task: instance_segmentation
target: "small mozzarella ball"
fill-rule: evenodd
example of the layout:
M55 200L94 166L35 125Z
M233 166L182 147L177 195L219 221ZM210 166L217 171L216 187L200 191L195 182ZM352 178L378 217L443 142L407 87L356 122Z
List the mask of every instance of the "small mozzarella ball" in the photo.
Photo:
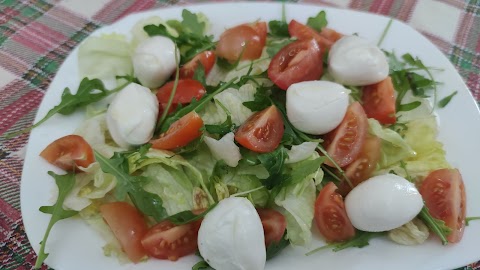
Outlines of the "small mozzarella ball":
M215 269L230 270L264 270L266 259L266 251L264 241L264 233L261 221L259 215L250 201L244 198L238 197L229 197L219 202L218 205L207 214L202 222L198 236L198 246L200 253L207 263Z
M176 51L178 61L180 61L180 57L178 49L177 50L173 41L167 37L159 36L154 36L143 41L139 44L132 55L132 59L134 70L134 74L138 79L142 85L151 88L155 88L164 84L176 69L177 63L175 56Z
M381 81L387 77L389 73L389 65L384 53L376 46L371 44L365 39L355 36L345 36L333 44L329 53L328 61L329 63L328 69L330 73L336 81L342 84L356 86L362 86L376 83Z
M116 95L108 108L106 118L108 129L114 141L120 146L125 148L146 143L152 138L158 115L158 102L155 95L151 93L150 89L135 83L131 83L119 92Z
M363 231L376 232L392 230L405 224L415 218L421 210L423 206L423 201L421 196L414 184L399 176L392 174L386 174L373 177L355 187L345 198L345 205L347 214L355 228Z
M307 81L293 84L288 88L286 98L286 107L288 119L294 127L303 132L316 135L320 135L330 132L338 126L346 113L349 101L349 90L337 83L326 81Z

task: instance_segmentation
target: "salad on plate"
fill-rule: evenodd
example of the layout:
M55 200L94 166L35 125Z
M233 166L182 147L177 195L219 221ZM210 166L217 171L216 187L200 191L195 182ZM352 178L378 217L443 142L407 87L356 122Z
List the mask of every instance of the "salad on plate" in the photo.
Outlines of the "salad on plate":
M39 211L52 215L38 254L37 267L45 260L49 234L56 222L66 218L79 217L105 239L104 255L117 257L123 263L141 263L147 260L180 260L185 256L196 254L200 260L192 269L263 269L269 259L280 255L287 246L304 247L306 256L313 256L324 249L338 250L367 247L371 238L381 237L390 239L393 245L421 245L432 234L444 245L461 241L466 221L466 194L461 172L448 163L442 143L436 139L438 123L434 110L446 106L456 93L438 100L432 70L411 54L398 55L381 49L382 40L376 42L357 35L347 35L328 27L327 15L323 10L304 21L286 20L285 9L280 20L246 22L226 29L216 40L209 32L209 22L207 16L184 9L181 20L153 17L137 21L129 37L115 33L89 37L78 47L78 69L82 80L75 93L66 87L59 103L31 128L41 124L57 113L68 115L81 108L85 109L85 119L73 134L56 139L39 154L43 158L66 173L60 174L49 171L58 188L55 205L41 207ZM325 246L310 246L314 237L324 239ZM389 23L382 38L388 34Z

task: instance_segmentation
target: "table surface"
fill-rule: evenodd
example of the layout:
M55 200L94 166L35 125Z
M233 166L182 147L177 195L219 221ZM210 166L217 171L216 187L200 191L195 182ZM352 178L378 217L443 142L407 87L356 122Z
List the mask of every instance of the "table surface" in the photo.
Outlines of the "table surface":
M105 0L26 0L22 1L10 0L0 0L0 135L31 126L39 105L57 70L71 50L94 30L112 23L128 14L139 11L176 5L183 5L205 1ZM390 16L407 23L419 31L440 48L457 69L469 88L476 101L480 103L480 0L465 1L455 0L407 0L403 1L385 0L327 0L319 1L285 1L289 2L300 2L358 10ZM36 258L25 234L20 209L20 185L25 149L30 134L24 134L12 139L0 138L0 269L32 269ZM480 262L466 266L461 269L480 269ZM44 264L42 269L49 268Z

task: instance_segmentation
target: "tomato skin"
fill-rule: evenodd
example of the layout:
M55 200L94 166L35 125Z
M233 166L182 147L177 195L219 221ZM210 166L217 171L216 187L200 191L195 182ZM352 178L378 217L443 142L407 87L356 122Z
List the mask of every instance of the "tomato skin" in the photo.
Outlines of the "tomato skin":
M199 63L204 67L205 75L205 76L209 74L214 65L216 60L216 56L214 51L203 51L195 56L194 58L182 66L179 71L179 75L180 79L192 79L195 73L195 71L198 67Z
M48 145L39 155L50 163L60 168L68 171L72 171L77 167L83 167L85 168L95 161L93 150L83 137L76 135L67 135L56 140Z
M358 185L362 182L370 178L375 170L378 163L381 157L381 139L376 136L368 135L366 138L362 148L356 160L344 168L345 173L347 177L351 182L354 187ZM342 181L339 185L338 189L338 193L345 196L352 190L346 181Z
M450 243L458 243L463 236L465 224L466 212L466 196L465 189L462 177L458 169L440 169L432 172L423 180L419 190L431 215L437 219L443 220L448 227L452 229L452 230L447 239Z
M244 147L258 153L264 153L273 151L280 144L284 131L284 125L282 116L279 110L273 105L259 112L257 112L248 118L238 129L235 134L235 140Z
M281 213L273 209L256 209L260 217L264 231L265 239L265 243L266 247L273 243L277 243L281 241L287 226L286 219Z
M344 241L354 237L355 235L355 229L351 223L346 213L344 202L342 196L335 192L337 188L333 182L330 182L322 188L315 202L315 208L314 217L316 225L320 232L328 242L335 242Z
M368 127L368 120L363 108L358 102L350 104L344 117L339 126L332 131L326 134L324 138L326 147L325 148L327 152L336 162L341 167L345 167L354 161L360 153L366 138ZM328 158L324 163L329 166L334 167L334 165Z
M173 112L178 104L187 104L191 102L194 97L198 101L206 92L204 86L198 81L191 79L182 79L178 81L178 82L176 91L169 109L169 113ZM159 88L156 94L160 109L162 112L166 108L169 99L174 86L174 81L166 83L163 87Z
M328 49L339 39L343 36L343 35L331 29L327 28L323 28L321 32L318 32L314 29L295 20L291 20L288 26L288 29L290 36L295 37L299 40L306 40L315 39L322 49Z
M313 39L305 41L297 41L289 44L280 50L271 60L268 70L268 76L280 89L287 90L289 86L295 83L304 81L317 80L320 78L323 73L323 65L322 61L323 53L316 41Z
M179 258L194 253L197 249L197 240L198 232L200 227L201 221L197 221L192 223L180 225L175 225L167 220L157 224L151 228L149 230L142 239L141 243L149 256L161 259L167 259L175 262Z
M160 135L158 139L150 141L152 148L166 150L172 150L181 147L185 146L192 141L199 137L201 134L200 128L203 126L203 121L198 114L194 110L181 118L172 124L168 130Z
M365 86L363 89L362 101L365 112L368 118L373 118L377 120L382 124L393 124L396 122L396 118L395 113L396 113L395 102L396 104L395 97L394 92L395 92L391 77L387 77L387 78L380 82L372 85Z
M232 63L236 61L240 58L240 60L253 60L260 57L266 40L266 22L258 22L252 25L246 24L239 25L229 29L222 33L216 47L216 52L217 56L223 58Z
M132 262L137 263L147 255L140 241L147 232L148 228L142 214L133 206L125 202L112 202L100 206L100 211L104 219L120 243L127 256Z

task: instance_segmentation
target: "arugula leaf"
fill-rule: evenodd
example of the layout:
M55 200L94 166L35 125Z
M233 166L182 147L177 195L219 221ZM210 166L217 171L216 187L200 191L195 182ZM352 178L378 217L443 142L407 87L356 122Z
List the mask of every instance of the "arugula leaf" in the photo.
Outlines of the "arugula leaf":
M199 111L203 109L206 104L212 100L214 96L218 94L224 90L230 87L237 78L233 78L233 79L226 83L219 84L219 85L215 91L209 94L205 95L199 100L192 99L192 102L184 107L177 108L175 112L171 114L161 123L157 123L157 126L155 130L155 134L162 133L167 131L171 124L178 120L185 115L193 111Z
M204 260L197 262L192 268L192 270L215 270L214 268L210 267L208 263L205 261Z
M236 127L236 126L232 121L230 113L229 115L228 113L227 118L223 123L216 125L205 125L205 130L211 134L217 134L222 137L226 134L233 131Z
M60 220L68 218L73 216L77 214L77 211L63 209L63 204L66 197L72 190L75 184L75 173L68 173L64 175L58 175L51 171L49 171L48 174L53 177L58 188L58 195L56 203L52 206L42 206L39 210L44 213L47 213L52 215L43 239L40 244L41 244L37 259L35 263L35 269L41 268L42 264L49 254L45 252L45 248L49 234L54 224Z
M449 241L445 238L451 233L451 228L448 227L443 220L440 220L433 217L429 212L428 208L424 205L424 206L419 214L419 217L424 221L428 228L438 236L441 240L443 245L447 245Z
M382 33L382 34L377 44L377 47L380 47L383 42L384 38L385 38L387 33L390 28L392 23L393 23L393 19L390 19L388 23L387 24L387 25Z
M405 104L401 104L397 107L397 111L410 111L414 109L415 109L421 105L421 102L419 101L415 101L410 103Z
M208 209L199 214L194 214L193 212L188 210L180 212L171 216L167 217L166 219L170 221L176 225L181 225L190 223L194 221L196 221L202 218L215 207L218 203L214 203L216 204L211 205Z
M332 251L336 252L349 248L353 247L362 248L369 245L369 241L373 238L382 236L386 233L384 232L371 232L357 231L354 238L351 239L343 242L336 243L332 243L315 249L307 253L306 252L306 256L312 255L312 254L322 250L328 249L332 249Z
M480 220L480 217L467 217L465 220L466 226L469 226L469 222L475 220Z
M205 69L202 63L199 60L198 64L199 63L197 67L194 72L194 74L192 79L199 81L205 88L207 85L206 80Z
M96 151L95 152L95 159L100 165L103 172L111 174L115 176L117 184L115 190L115 196L117 200L124 200L127 194L128 194L136 208L146 215L152 217L157 221L161 221L168 217L166 210L163 206L163 200L156 194L151 193L144 190L141 185L146 181L146 178L142 176L129 175L128 153L115 153L112 158L108 159Z
M276 256L286 247L291 244L290 243L286 238L287 233L286 230L283 236L279 242L273 242L269 244L266 248L266 260L269 260Z
M73 114L77 109L96 102L104 98L109 95L119 91L129 84L131 82L127 82L111 90L107 90L100 79L89 79L85 77L80 83L76 93L72 94L69 88L65 88L62 94L60 103L51 109L40 121L29 127L20 131L11 133L5 135L6 138L11 138L29 131L37 127L46 121L54 115L58 113L65 115Z
M307 21L307 26L308 26L314 29L319 32L325 27L327 26L328 22L326 18L326 12L322 10L314 17L309 17Z
M258 87L254 95L254 100L252 101L243 102L242 104L246 107L252 111L260 111L270 106L271 106L272 102L270 98L269 92L269 88L265 87Z
M454 92L448 96L440 100L438 103L439 108L444 108L458 92L459 91L456 91Z
M213 42L213 35L205 35L206 23L200 20L197 14L192 13L185 9L182 12L182 21L172 20L168 21L167 24L178 32L178 37L169 33L165 25L148 25L144 27L145 32L150 36L162 35L169 38L176 43L180 50L181 55L181 59L180 63L183 64L187 62L200 52L211 49L215 47L215 42Z
M284 182L288 175L283 174L284 170L285 161L288 156L286 148L281 145L271 152L258 155L258 159L262 165L266 168L269 173L269 177L267 179L263 180L263 184L266 188L270 190L274 187L279 185Z
M285 6L283 3L282 8L282 18L280 21L276 20L271 21L268 23L269 27L270 30L269 35L273 37L290 37L290 35L288 29L288 24L286 20L286 17Z

